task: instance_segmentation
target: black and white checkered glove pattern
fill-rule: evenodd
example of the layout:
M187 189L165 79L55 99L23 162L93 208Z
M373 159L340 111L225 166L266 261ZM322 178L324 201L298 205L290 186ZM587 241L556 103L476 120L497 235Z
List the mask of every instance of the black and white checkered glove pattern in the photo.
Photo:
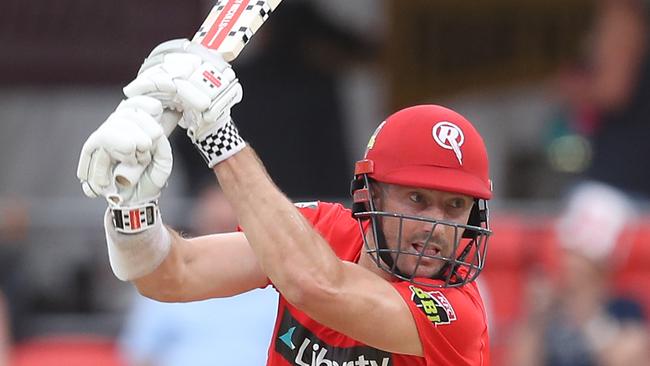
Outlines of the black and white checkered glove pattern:
M211 167L231 156L242 149L245 145L244 141L239 135L237 129L231 119L230 121L214 132L209 134L202 139L196 141L195 144L207 164Z
M148 95L160 100L165 107L182 112L182 118L178 121L178 125L187 129L187 133L191 140L198 148L206 162L211 167L231 156L245 147L245 142L239 135L230 116L230 109L242 99L242 89L231 66L217 53L199 44L183 40L174 40L162 44L155 48L143 64L137 78L123 89L126 95Z

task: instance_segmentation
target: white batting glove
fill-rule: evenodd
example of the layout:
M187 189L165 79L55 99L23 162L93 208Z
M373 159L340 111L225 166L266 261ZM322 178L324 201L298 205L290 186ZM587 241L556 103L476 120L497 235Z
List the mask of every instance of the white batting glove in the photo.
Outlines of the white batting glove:
M120 218L116 218L118 230L134 232L144 230L154 218L149 215L150 208L153 207L171 172L173 161L170 145L159 122L163 113L162 105L155 99L144 96L138 96L122 102L101 126L91 134L83 146L77 170L77 175L81 182L84 193L90 197L105 196L112 209L120 210L141 208L144 214L141 219L145 222L120 222ZM124 179L133 171L139 172L134 179Z
M210 167L228 158L245 147L245 142L240 136L230 117L230 109L242 99L242 89L230 65L217 53L195 43L184 39L165 42L155 48L144 62L136 79L123 89L126 96L145 95L159 99L165 107L182 112L182 118L179 122L180 126L187 129L187 133L191 140L195 144Z
M163 118L163 107L159 101L151 97L137 96L121 102L117 108L99 128L91 134L83 146L77 170L77 175L81 182L84 193L90 197L105 197L109 204L104 223L110 262L115 275L122 280L131 280L152 272L166 256L171 245L171 239L161 220L157 200L171 172L173 161L170 145L160 123ZM123 179L131 172L138 172L129 179Z
M139 96L121 102L116 109L98 129L92 133L83 146L77 170L77 175L81 182L84 193L90 197L104 196L109 204L109 214L112 218L115 230L127 234L139 233L155 225L159 220L159 211L156 201L171 172L173 162L170 145L159 122L163 114L162 104L154 98ZM125 178L132 172L138 172L130 179Z

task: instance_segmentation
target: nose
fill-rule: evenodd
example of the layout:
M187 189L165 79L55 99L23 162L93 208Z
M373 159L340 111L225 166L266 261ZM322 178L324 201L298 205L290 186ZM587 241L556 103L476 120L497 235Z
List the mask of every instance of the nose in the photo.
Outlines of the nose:
M431 205L421 212L421 216L422 216L428 219L439 221L445 219L445 212L443 208L438 205ZM441 226L445 225L436 224L428 222L422 222L424 230L428 232L435 231L433 235L435 236L437 232L441 232L443 228Z
M418 231L422 234L422 240L429 240L430 242L434 242L440 245L444 244L451 240L455 236L461 236L460 232L456 233L456 228L452 226L436 222L431 222L423 221L419 223ZM444 209L436 205L432 205L420 214L429 219L437 221L445 220L445 213Z
M440 242L445 235L445 229L446 225L435 222L421 221L418 225L418 230L421 236L421 240L425 240L431 242ZM429 219L437 220L436 218L428 216Z

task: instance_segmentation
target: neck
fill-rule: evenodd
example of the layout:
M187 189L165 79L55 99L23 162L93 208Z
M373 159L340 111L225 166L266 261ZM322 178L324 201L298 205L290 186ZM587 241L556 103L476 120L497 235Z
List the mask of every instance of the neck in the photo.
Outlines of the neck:
M365 248L362 248L359 259L358 264L374 273L380 277L390 282L398 280L393 276L387 272L378 267L374 259L371 255L366 252Z

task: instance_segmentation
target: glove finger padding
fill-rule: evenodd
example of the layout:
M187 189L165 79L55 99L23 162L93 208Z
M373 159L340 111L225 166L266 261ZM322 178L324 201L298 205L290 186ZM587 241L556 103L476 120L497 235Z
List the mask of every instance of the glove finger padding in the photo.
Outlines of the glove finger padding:
M117 164L122 164L132 170L139 166L137 155L140 155L141 161L151 148L151 139L135 125L124 119L128 114L120 116L113 114L98 130L93 133L83 148L79 166L85 165L87 157L89 157L85 173L78 177L87 183L84 187L84 193L93 192L95 196L100 195L106 197L118 195L119 188L117 184L114 169ZM129 176L125 171L118 171L119 176ZM130 181L137 181L131 177ZM117 200L123 201L124 197Z
M164 114L160 102L152 98L141 96L137 96L121 103L116 113L124 113L124 117L129 119L131 123L136 124L140 132L145 134L151 143L145 150L138 146L135 152L136 164L122 163L117 165L113 175L118 188L128 188L138 181L144 169L151 163L156 151L156 142L163 136L164 132L163 128L155 118L160 118ZM138 114L137 117L133 114Z
M143 63L138 73L139 74L148 69L158 64L162 63L163 55L171 53L180 53L184 52L187 47L191 42L187 39L175 39L173 40L165 41L155 47L150 53Z
M110 185L111 179L111 174L110 157L104 149L97 149L91 152L85 147L83 148L78 168L77 175L82 183L82 189L85 195L89 197L94 198L102 195L102 192Z
M170 143L168 139L164 136L162 127L152 119L143 118L134 120L133 121L142 131L148 135L152 142L150 150L146 151L146 159L135 166L124 164L118 164L114 172L114 178L117 183L125 177L129 177L128 181L138 183L127 185L116 184L117 191L111 201L119 200L120 204L125 201L132 203L139 204L158 198L161 190L165 185L172 171L173 161ZM139 197L145 197L144 202L140 202Z
M148 95L152 93L156 93L160 95L166 95L165 100L173 101L176 90L175 80L180 79L186 79L201 65L202 61L200 57L196 55L181 53L173 53L160 56L162 62L141 72L133 81L123 88L125 95L129 97L133 97L137 95Z
M211 104L211 98L198 88L197 88L195 84L190 81L182 80L176 80L177 92L177 97L183 106L181 110L186 111L193 110L202 111L206 110Z
M129 164L138 164L137 152L146 152L151 150L152 144L152 139L142 129L135 125L133 121L138 118L146 118L151 119L152 117L144 113L140 113L136 111L124 111L118 115L113 115L109 121L97 131L102 133L98 135L99 144L104 147L111 157L111 160Z
M147 95L156 98L168 106L174 99L173 97L176 91L176 86L171 76L159 69L151 69L139 76L122 89L124 93L127 97L134 97L140 95Z
M180 125L180 120L182 116L181 112L175 111L176 110L165 109L159 120L159 123L163 129L164 136L170 136L173 131L177 125Z
M122 110L141 110L148 114L156 120L163 112L163 107L160 102L154 98L149 97L145 96L134 96L134 97L124 100L120 103L116 109L116 112Z
M123 140L118 141L118 147L122 152L118 153L109 151L106 147L107 136L114 136L111 132L114 127L107 127L103 125L89 137L82 149L78 166L77 175L82 183L82 187L85 194L90 197L105 196L110 189L113 182L112 175L112 162L117 154L124 160L131 160L128 153L123 153L134 146L134 144L125 144ZM110 119L115 117L108 117Z
M92 197L101 195L107 198L112 205L131 203L148 202L159 197L161 189L170 175L173 161L169 142L159 121L165 113L159 101L145 96L139 96L122 102L111 116L89 138L82 149L77 174L82 183L85 194Z
M233 106L242 100L243 92L240 84L237 82L228 86L217 99L214 100L210 107L206 111L202 113L195 110L189 110L183 113L182 123L187 125L187 134L193 142L205 139L207 135L217 130L230 121L230 111Z
M168 138L160 137L162 138L157 139L152 160L148 167L147 171L145 172L152 185L160 189L163 188L172 171L173 163L172 151Z
M184 45L187 51L201 57L203 61L211 64L215 66L218 70L222 72L227 69L231 67L229 63L224 60L220 53L211 50L201 45L196 43L189 42Z
M217 121L225 111L229 111L233 106L241 101L243 97L243 91L241 86L238 82L231 85L231 87L224 91L223 95L218 99L217 98L210 107L208 111L203 114L203 118L208 121Z
M204 112L216 101L222 98L222 94L234 84L238 83L234 72L230 67L221 72L213 65L207 63L202 65L190 76L188 80L178 80L176 83L178 87L177 91L179 100L183 104L188 107L183 110L191 109L195 111Z

